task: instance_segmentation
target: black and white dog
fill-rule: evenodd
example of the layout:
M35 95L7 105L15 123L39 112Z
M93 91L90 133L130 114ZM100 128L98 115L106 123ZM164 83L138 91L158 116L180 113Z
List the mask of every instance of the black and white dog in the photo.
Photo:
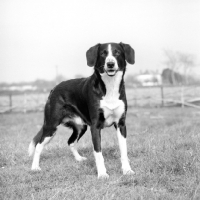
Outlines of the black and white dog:
M130 64L134 64L135 60L134 50L132 49L130 45L122 43L108 43L104 44L97 44L89 49L86 54L88 67L94 66L94 72L91 77L86 78L74 79L62 82L52 90L45 105L44 118L44 123L41 129L33 139L29 146L29 154L30 156L34 154L32 166L32 170L40 170L39 163L41 153L44 147L54 136L58 125L63 124L74 131L68 141L71 150L74 156L77 161L82 161L87 158L80 156L74 145L75 141L80 139L87 130L87 125L90 126L98 175L98 178L108 178L101 149L101 129L114 125L116 130L121 154L121 161L123 174L134 174L130 166L127 154L127 148L126 139L127 133L125 119L126 121L127 104L124 81L124 76L126 69L126 61Z

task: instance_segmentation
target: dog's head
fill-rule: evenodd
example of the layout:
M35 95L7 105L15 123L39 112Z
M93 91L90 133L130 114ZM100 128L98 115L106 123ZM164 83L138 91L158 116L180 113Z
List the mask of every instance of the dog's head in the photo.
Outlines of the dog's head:
M107 73L108 76L113 76L119 71L125 71L126 65L126 61L130 64L134 64L135 62L135 55L134 51L130 45L122 43L118 43L120 44L114 43L98 44L90 48L86 53L87 63L90 67L94 66L97 71L102 75L102 74Z

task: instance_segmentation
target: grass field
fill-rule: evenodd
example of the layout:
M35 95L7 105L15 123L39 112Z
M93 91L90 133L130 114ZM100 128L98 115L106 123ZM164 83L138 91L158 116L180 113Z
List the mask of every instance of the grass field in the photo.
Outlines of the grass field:
M128 152L130 161L132 168L137 174L133 176L122 176L120 160L120 154L118 146L117 137L113 127L103 130L102 135L102 145L107 171L110 176L109 180L98 180L94 158L90 132L88 131L79 143L79 150L80 154L87 157L87 161L80 163L74 159L67 145L67 141L71 132L67 129L63 127L59 127L56 136L44 151L41 157L41 172L34 172L30 170L32 159L28 157L27 149L30 142L39 129L43 120L43 113L17 113L0 115L0 199L16 199L41 200L46 199L50 200L79 199L102 199L107 200L124 199L177 199L181 200L196 199L200 199L200 112L190 108L180 109L182 108L135 108L137 109L130 108L127 117L128 141Z

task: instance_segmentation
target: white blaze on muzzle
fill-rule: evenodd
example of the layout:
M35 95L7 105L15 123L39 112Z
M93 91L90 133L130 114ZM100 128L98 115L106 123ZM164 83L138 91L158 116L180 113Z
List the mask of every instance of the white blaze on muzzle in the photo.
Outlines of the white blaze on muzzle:
M108 47L108 55L105 60L105 63L104 68L106 72L109 76L111 76L115 75L118 69L118 64L116 58L113 56L111 44L109 44Z

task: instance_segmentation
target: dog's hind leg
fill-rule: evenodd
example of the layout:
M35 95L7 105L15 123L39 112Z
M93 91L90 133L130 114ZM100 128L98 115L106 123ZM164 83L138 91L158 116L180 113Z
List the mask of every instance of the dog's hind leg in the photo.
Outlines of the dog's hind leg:
M29 157L34 155L35 151L35 148L38 143L40 140L42 136L43 132L43 126L38 133L33 139L29 145L28 151Z
M68 141L68 145L70 146L70 149L72 153L77 161L83 161L87 159L86 157L82 157L78 152L75 146L75 142L77 139L77 141L83 136L87 129L87 125L83 125L81 126L73 123L69 123L67 126L73 129L73 132L71 136Z
M31 144L30 144L31 146L35 145L35 149L33 159L32 168L30 169L35 170L41 170L39 166L40 156L45 145L48 144L55 134L56 128L56 126L50 126L44 125L42 128L34 138ZM30 147L29 145L29 149L30 151Z
M57 129L57 126L61 123L63 115L62 112L63 103L62 105L59 101L59 103L57 103L54 101L50 102L50 100L49 98L45 106L44 113L44 123L41 129L38 133L33 139L33 140L29 146L29 155L33 155L32 170L40 170L39 164L40 158L40 156L45 145L50 142L50 141L53 137L54 136Z

